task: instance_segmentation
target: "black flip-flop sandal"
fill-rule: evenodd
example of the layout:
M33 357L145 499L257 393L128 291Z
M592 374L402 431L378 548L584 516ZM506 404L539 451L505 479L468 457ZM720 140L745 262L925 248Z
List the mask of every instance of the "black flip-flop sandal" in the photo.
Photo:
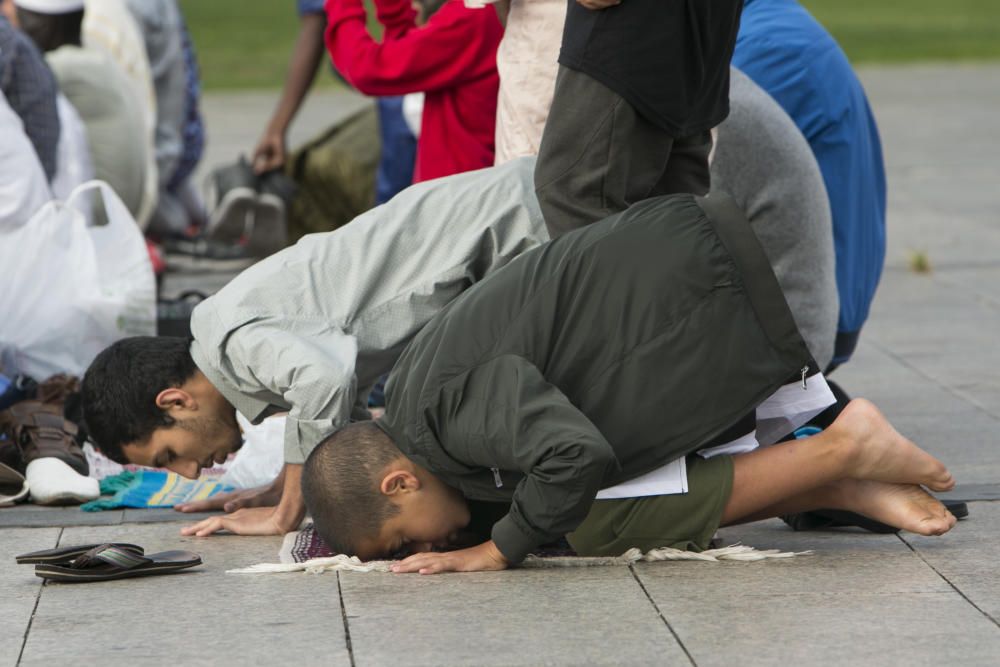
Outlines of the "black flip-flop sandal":
M68 564L78 557L91 550L101 546L112 546L130 550L135 552L140 556L144 554L144 549L137 545L126 543L116 543L108 544L99 544L76 545L36 551L16 556L16 563L21 564Z
M36 576L53 581L77 583L112 580L140 576L168 574L202 564L200 556L189 551L168 551L147 555L138 554L136 551L109 544L99 546L79 556L67 565L39 564L35 569Z
M796 531L810 531L844 527L859 527L872 533L887 534L899 532L899 529L850 511L826 509L822 509L780 517ZM969 515L967 502L955 500L940 500L946 509L959 520L966 519Z

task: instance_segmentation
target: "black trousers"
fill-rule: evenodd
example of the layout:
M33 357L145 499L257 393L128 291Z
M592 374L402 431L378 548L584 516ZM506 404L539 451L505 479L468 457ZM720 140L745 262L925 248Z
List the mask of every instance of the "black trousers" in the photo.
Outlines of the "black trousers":
M552 105L542 138L535 174L536 193L550 234L553 238L620 212L637 202L652 197L679 193L708 194L710 183L708 159L712 144L710 131L678 139L639 115L631 105L615 92L585 74L560 66Z

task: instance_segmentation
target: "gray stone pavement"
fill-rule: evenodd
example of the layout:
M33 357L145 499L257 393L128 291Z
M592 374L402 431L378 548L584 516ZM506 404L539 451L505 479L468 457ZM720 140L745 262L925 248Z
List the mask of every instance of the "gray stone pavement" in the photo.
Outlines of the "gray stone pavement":
M352 574L225 575L225 569L278 558L279 538L180 538L178 515L164 510L84 514L73 509L16 508L0 511L0 628L0 665L124 664L533 665L794 665L1000 664L1000 576L993 548L1000 546L1000 492L1000 461L994 444L1000 420L1000 219L997 109L1000 105L1000 65L951 67L869 68L862 73L882 129L890 182L889 254L879 294L856 357L833 376L851 393L876 400L900 430L946 461L960 482L952 496L971 499L971 516L943 538L865 534L860 532L793 533L776 520L721 531L724 541L791 550L812 549L814 556L759 563L662 563L623 567L508 572L434 577ZM104 540L135 540L151 551L181 547L201 553L206 564L185 574L91 585L41 585L27 567L14 565L12 554L50 546ZM206 102L212 141L207 164L223 161L249 149L274 100L266 94L211 95ZM341 113L359 99L342 93L328 93L313 97L293 136L302 139L322 127L326 114ZM910 251L927 253L933 272L919 275L908 269Z

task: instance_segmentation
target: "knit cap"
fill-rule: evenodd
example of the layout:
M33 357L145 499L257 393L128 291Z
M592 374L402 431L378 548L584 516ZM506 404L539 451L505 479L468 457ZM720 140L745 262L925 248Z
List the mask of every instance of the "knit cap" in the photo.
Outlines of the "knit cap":
M84 0L14 0L14 4L21 8L38 13L53 15L64 14L79 11L84 9Z

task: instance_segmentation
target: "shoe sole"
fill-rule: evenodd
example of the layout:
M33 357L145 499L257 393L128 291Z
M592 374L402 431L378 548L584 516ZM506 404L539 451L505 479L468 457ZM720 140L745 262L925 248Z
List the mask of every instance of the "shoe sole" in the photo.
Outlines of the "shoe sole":
M208 225L207 234L210 239L228 243L239 243L248 232L254 212L257 195L253 189L240 187L229 191L211 213Z
M252 219L252 225L247 238L247 252L255 257L264 258L286 247L288 240L285 206L281 199L275 195L269 194L260 194L257 200Z
M234 259L211 259L181 254L164 255L167 273L208 273L239 272L253 265L257 261L254 257Z

